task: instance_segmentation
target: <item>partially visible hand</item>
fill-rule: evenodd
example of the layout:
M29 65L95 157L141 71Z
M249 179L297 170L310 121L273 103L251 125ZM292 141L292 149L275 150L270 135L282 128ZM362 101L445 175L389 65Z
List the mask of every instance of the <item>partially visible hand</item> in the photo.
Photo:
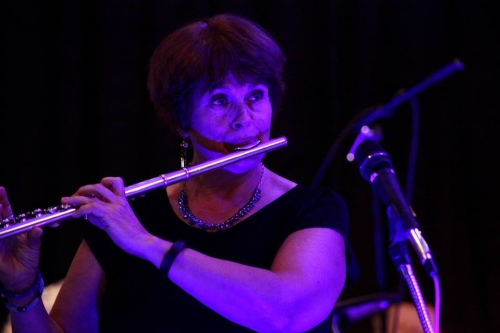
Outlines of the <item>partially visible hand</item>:
M83 186L74 194L70 197L63 197L60 201L64 204L69 204L77 208L72 217L77 218L84 217L97 227L107 232L113 241L121 248L125 251L134 255L138 255L142 252L142 248L148 241L154 237L145 230L135 215L126 198L124 184L122 179L118 177L107 177L102 179L99 184L87 185Z
M12 291L22 291L28 289L35 279L39 264L42 229L35 227L29 231L15 236L5 238L0 241L0 280L6 289ZM2 220L13 216L13 211L8 198L5 188L0 187L0 214Z

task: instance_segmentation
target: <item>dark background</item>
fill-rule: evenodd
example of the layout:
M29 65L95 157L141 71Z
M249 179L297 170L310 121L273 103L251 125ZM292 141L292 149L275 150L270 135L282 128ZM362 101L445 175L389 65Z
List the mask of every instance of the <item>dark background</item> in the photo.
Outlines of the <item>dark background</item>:
M420 111L416 122L409 103L400 103L390 117L375 121L383 133L381 143L391 157L401 186L413 188L411 203L425 239L433 252L439 271L442 298L441 325L444 332L493 332L499 330L496 278L498 274L496 191L498 187L496 81L495 45L498 39L494 24L494 9L482 3L462 0L380 1L143 1L121 0L117 1L3 1L0 16L1 33L0 132L0 184L6 187L16 214L59 204L61 196L72 194L80 185L97 182L104 176L122 176L128 185L179 169L178 148L180 140L158 125L147 95L146 76L149 57L164 36L186 21L223 12L235 12L254 20L270 31L283 49L288 59L285 75L288 87L283 110L274 129L274 137L287 136L289 146L269 154L265 161L268 167L297 182L310 184L334 142L339 146L320 183L332 187L345 198L351 213L351 242L360 266L360 280L342 293L341 300L399 291L399 275L387 256L387 217L353 162L349 163L344 159L358 132L345 130L350 121L365 110L382 106L459 58L465 67L423 90L416 97ZM80 240L80 222L66 221L57 228L45 228L41 268L47 284L63 278ZM413 267L426 301L433 304L435 288L417 260L413 260ZM411 136L416 127L418 138L418 151L415 165L409 162ZM367 319L344 328L345 332L369 332ZM415 171L414 181L407 181L407 169ZM382 245L376 245L376 234L382 235ZM381 226L375 226L375 217L381 218Z

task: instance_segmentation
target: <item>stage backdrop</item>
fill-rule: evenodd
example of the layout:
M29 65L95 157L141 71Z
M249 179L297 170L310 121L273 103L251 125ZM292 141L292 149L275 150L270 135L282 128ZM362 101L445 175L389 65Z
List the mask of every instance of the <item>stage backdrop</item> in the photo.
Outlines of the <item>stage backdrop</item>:
M0 183L8 189L16 214L59 204L60 197L71 194L80 186L107 176L122 176L128 185L179 169L178 148L180 140L158 125L147 95L146 78L149 57L164 35L187 21L223 12L235 12L256 21L271 32L282 47L288 59L286 70L287 91L282 114L278 119L272 136L287 136L288 147L268 154L265 161L267 166L297 182L311 184L326 159L330 159L320 181L321 186L331 186L344 197L349 207L351 219L350 239L360 267L359 281L344 291L341 301L369 295L397 294L401 288L399 275L387 254L389 235L384 207L360 175L356 164L345 159L358 133L349 126L361 112L386 106L455 61L465 68L446 75L416 94L414 99L392 105L390 114L369 123L379 136L380 143L390 155L402 188L409 196L422 232L434 255L439 272L442 301L441 324L444 332L498 332L498 265L497 176L497 113L493 49L498 38L493 25L493 10L476 2L432 0L414 1L201 1L47 1L4 1L0 13L1 36L0 131L1 162ZM65 221L57 228L45 228L41 267L47 284L63 278L81 238L79 221ZM411 259L426 301L433 305L435 288L417 260ZM366 332L372 319L366 318L344 328L343 332ZM403 284L403 298L412 301Z

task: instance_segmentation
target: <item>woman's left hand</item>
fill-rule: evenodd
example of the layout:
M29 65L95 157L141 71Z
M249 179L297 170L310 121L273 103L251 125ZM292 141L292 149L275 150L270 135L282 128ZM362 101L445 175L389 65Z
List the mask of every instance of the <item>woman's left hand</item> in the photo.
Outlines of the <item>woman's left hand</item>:
M118 177L107 177L102 179L99 184L87 185L80 187L77 192L70 197L62 197L61 203L71 205L77 208L73 216L75 218L83 217L99 228L107 232L113 241L121 248L130 254L137 255L141 252L141 248L154 237L143 227L135 215L126 198L124 184L122 179Z

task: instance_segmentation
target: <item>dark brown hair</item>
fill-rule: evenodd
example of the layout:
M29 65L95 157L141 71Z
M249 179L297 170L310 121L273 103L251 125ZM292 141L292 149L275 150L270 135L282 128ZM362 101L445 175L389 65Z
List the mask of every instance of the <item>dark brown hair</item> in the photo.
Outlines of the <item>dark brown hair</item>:
M270 98L274 112L278 111L284 90L282 75L285 59L283 52L267 31L255 23L245 18L232 14L220 14L207 19L186 24L166 37L156 49L150 61L148 81L149 94L160 119L169 127L187 129L194 100L198 93L212 89L223 83L228 74L232 74L238 82L257 82L265 84L268 88Z

